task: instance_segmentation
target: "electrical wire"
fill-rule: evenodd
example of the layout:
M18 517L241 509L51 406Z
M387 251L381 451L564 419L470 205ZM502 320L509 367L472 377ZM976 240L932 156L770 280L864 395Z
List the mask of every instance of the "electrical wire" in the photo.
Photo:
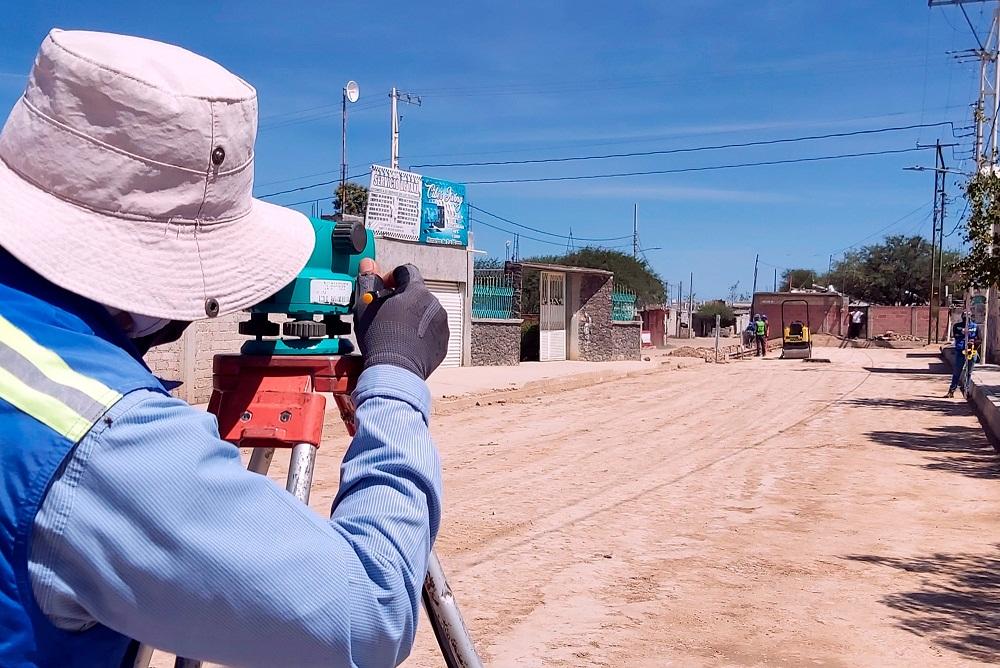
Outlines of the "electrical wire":
M466 181L466 185L483 185L588 180L640 176L673 174L721 170L740 168L805 163L841 159L902 154L928 149L919 147L910 148L828 155L743 163L733 163L720 165L641 171L584 175L507 179L478 180Z
M289 193L298 192L312 188L334 184L340 182L339 178L330 180L290 189L275 192L261 195L254 195L258 199L265 199ZM368 175L370 172L358 173L360 174L352 175L347 177L348 181Z
M538 233L566 240L571 238L567 235L563 235L549 232L544 230L519 223L481 208L475 205L469 204L469 208L488 215L494 218L512 225ZM595 242L610 241L617 241L625 239L632 239L632 234L614 237L596 238L579 237L575 235L571 236L574 241L591 241Z
M542 239L519 233L516 233L511 230L493 224L478 218L474 218L470 217L470 222L483 225L490 228L511 234L516 234L521 238L530 240L554 246L563 247L565 246L565 241L559 242Z
M985 48L980 38L967 13L964 7L964 3L958 2L959 6L963 15L979 46L980 51L985 51Z
M947 234L943 235L943 238L947 238L953 235L958 229L965 221L965 216L968 211L969 205L968 199L967 201L966 199L964 208L951 232Z
M837 249L832 252L833 255L838 255L847 250L853 248L866 241L884 232L914 215L929 206L933 206L934 201L926 202L915 209L893 221L872 233L858 240L847 246Z
M955 128L952 120L933 123L924 123L833 133L724 144L622 153L587 155L564 157L515 160L468 162L415 164L410 168L447 167L471 167L540 164L579 161L654 156L749 147L763 146L859 136L944 126L950 126L954 135Z

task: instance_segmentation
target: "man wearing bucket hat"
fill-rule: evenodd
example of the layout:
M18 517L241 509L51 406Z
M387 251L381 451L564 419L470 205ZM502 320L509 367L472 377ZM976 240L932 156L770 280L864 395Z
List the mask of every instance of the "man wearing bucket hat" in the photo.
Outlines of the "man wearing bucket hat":
M26 87L0 134L0 666L116 666L126 663L135 639L180 655L237 665L393 665L405 658L414 635L420 586L440 515L440 466L428 432L429 394L424 380L445 356L447 318L413 266L395 270L397 291L360 322L357 331L365 366L356 391L358 433L345 457L332 517L325 521L267 479L243 469L236 448L220 440L214 418L171 397L140 359L150 345L177 339L187 322L246 309L291 281L312 251L313 233L304 216L251 198L257 107L255 89L213 62L174 46L121 35L54 30L43 40Z

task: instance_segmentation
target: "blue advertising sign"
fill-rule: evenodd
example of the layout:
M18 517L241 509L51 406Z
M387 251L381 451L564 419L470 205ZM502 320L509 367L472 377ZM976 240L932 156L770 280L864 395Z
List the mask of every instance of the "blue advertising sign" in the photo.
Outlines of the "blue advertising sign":
M466 185L422 176L421 205L420 242L430 244L468 246L468 208L466 204Z

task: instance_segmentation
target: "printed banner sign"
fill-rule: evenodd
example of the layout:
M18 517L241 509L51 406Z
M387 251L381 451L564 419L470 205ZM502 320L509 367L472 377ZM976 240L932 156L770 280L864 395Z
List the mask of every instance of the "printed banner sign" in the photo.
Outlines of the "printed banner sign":
M426 244L468 246L468 208L465 202L466 196L466 189L465 185L427 177L422 177L420 241Z
M421 240L421 175L378 165L372 165L368 202L365 220L365 226L376 236L412 241Z

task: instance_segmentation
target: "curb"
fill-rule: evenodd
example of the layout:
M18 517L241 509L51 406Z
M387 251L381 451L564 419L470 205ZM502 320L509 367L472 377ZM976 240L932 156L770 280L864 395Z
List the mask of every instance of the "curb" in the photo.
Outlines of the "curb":
M971 389L970 396L965 396L966 400L972 407L988 439L996 452L1000 455L1000 396L988 394L976 381L974 377L970 379ZM941 347L940 352L940 357L950 369L954 369L953 355L945 353L954 349L950 347Z
M447 399L434 398L431 415L448 415L478 405L496 403L504 403L536 397L545 394L572 390L628 378L638 377L706 364L701 358L678 358L664 361L650 368L626 371L594 371L567 376L530 381L518 388L485 391Z

